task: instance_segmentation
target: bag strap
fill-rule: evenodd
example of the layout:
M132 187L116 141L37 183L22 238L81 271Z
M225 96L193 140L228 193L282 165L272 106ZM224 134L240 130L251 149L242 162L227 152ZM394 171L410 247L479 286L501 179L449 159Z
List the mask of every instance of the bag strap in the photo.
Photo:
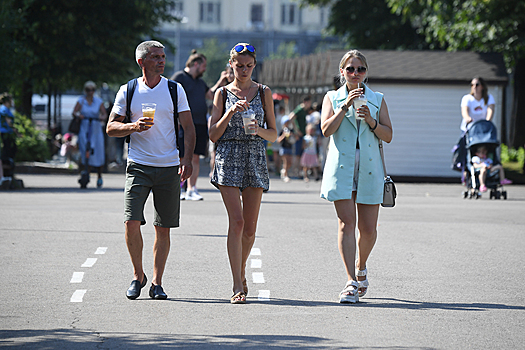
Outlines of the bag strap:
M265 104L265 100L264 85L257 83L262 105L264 114L264 120L266 123L266 117Z
M173 103L174 113L173 117L176 136L176 144L177 150L181 151L180 150L179 139L179 124L178 120L179 116L178 109L178 90L176 81L168 80L168 86L172 100Z
M131 121L131 112L130 108L133 95L136 88L137 83L137 79L136 78L131 80L127 83L126 104L126 115L124 119L123 123L130 123ZM129 135L127 136L126 137L126 143L130 143L130 135Z
M221 88L221 92L223 100L223 109L222 113L224 114L226 105L227 97L227 93L226 89L227 90L225 86L224 86L222 87Z
M174 122L176 137L176 145L178 150L180 150L179 141L179 130L178 119L179 115L178 110L178 94L177 83L168 79L168 86L172 100L174 108ZM131 123L131 112L130 108L132 99L137 85L137 78L131 80L127 83L126 106L126 115L123 123ZM126 142L129 143L130 141L130 134L126 138Z
M381 139L379 139L379 147L382 161L384 172L384 176L386 179L387 175L388 177L387 172L384 157L383 148L383 144Z

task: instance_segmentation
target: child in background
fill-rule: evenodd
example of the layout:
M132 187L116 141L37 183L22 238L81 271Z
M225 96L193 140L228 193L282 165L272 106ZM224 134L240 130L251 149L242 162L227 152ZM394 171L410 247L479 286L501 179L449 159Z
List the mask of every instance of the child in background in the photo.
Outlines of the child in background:
M63 142L61 145L60 150L60 154L62 157L66 157L66 161L65 165L69 168L71 163L72 154L74 150L75 147L72 143L72 136L70 133L66 133L63 137Z
M490 172L490 174L494 174L499 171L500 184L503 185L511 184L513 182L510 180L505 178L503 167L499 164L497 165L493 165L493 160L487 157L487 148L484 146L480 146L477 150L474 157L472 159L473 167L480 170L479 178L480 186L480 192L486 192L487 190L485 183L487 172Z
M306 127L306 134L303 138L303 153L300 161L303 168L303 176L305 182L309 182L308 172L311 170L316 181L319 180L317 168L319 167L318 154L318 138L316 135L316 128L315 124L309 123Z
M296 142L297 138L297 134L294 130L294 122L290 120L289 115L284 115L281 120L283 127L282 131L280 132L277 140L280 144L279 153L282 162L281 177L285 182L289 182L290 180L288 172L292 164L293 151L293 147Z

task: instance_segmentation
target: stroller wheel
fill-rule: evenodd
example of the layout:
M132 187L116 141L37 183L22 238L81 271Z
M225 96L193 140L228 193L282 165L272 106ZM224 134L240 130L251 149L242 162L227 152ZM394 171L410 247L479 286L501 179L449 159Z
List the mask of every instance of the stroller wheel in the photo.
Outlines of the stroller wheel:
M495 191L495 199L501 199L501 192L499 191Z
M490 193L490 199L493 199L495 196L494 190L491 190Z
M501 194L504 200L508 199L507 198L507 192L506 191L502 191Z

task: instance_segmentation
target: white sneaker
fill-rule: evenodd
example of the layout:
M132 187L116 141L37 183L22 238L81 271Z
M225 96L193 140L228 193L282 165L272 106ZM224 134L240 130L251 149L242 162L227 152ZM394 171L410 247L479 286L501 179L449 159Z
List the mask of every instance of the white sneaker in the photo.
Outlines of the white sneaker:
M187 191L186 194L185 199L187 200L191 200L196 201L203 200L203 198L198 192L194 186L193 189Z

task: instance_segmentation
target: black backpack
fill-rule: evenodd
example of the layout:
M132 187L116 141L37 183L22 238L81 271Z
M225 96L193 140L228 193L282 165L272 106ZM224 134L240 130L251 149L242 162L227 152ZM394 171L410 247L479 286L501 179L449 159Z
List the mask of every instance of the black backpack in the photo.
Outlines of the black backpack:
M180 150L179 143L179 129L178 116L179 118L178 106L177 83L171 80L168 80L168 86L172 100L174 108L174 122L176 138L176 146L178 150ZM126 114L125 118L123 122L128 124L131 120L131 114L130 107L133 95L137 85L137 78L131 80L127 83L126 106ZM126 138L126 142L129 143L130 141L130 134Z

